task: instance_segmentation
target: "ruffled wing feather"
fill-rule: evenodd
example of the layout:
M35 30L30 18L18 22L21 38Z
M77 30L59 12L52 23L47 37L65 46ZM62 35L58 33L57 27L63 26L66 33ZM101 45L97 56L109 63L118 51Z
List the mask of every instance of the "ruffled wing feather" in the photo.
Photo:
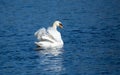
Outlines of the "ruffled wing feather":
M53 42L51 43L55 42L55 41L52 36L52 35L49 34L45 28L43 28L39 29L38 31L36 31L34 35L36 36L39 41L44 41Z

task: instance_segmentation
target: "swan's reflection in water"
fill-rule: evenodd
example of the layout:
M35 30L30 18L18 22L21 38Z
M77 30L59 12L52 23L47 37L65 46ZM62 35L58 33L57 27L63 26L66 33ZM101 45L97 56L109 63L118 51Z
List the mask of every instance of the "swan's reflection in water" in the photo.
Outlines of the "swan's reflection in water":
M49 49L45 50L40 50L39 53L39 58L40 56L39 63L40 64L39 69L41 70L42 74L50 74L48 75L53 74L60 74L64 72L65 68L63 67L62 60L63 60L62 55L64 50L62 49Z

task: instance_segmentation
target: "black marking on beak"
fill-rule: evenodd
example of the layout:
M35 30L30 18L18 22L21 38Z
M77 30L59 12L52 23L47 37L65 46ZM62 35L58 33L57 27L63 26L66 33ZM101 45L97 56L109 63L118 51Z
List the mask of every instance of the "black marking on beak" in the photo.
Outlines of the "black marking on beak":
M60 23L59 22L59 27L62 28L63 28L63 25Z

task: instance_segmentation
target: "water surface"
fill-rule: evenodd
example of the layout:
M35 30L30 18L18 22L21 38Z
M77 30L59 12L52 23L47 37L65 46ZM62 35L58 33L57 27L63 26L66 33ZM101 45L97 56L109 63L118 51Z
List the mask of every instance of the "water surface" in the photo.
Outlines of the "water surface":
M119 75L120 69L120 1L118 0L64 0L42 0L44 1L39 0L33 1L35 0L13 0L15 1L7 0L0 0L0 66L0 75L55 75ZM55 50L54 49L50 50L36 50L37 47L36 47L34 43L37 40L34 36L34 32L40 28L43 27L47 27L52 25L52 24L55 20L59 20L63 23L64 27L62 30L58 28L62 35L62 37L64 41L64 48Z

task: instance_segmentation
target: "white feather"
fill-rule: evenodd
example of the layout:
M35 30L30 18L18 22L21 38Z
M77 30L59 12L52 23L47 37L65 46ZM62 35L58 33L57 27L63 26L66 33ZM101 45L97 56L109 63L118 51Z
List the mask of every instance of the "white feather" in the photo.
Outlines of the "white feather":
M37 31L36 31L34 35L36 36L39 41L37 42L34 43L42 48L46 48L59 47L59 48L63 47L63 40L62 40L60 32L57 31L57 26L60 26L58 24L62 22L56 21L55 21L52 27L48 27L47 31L45 28L42 28Z

